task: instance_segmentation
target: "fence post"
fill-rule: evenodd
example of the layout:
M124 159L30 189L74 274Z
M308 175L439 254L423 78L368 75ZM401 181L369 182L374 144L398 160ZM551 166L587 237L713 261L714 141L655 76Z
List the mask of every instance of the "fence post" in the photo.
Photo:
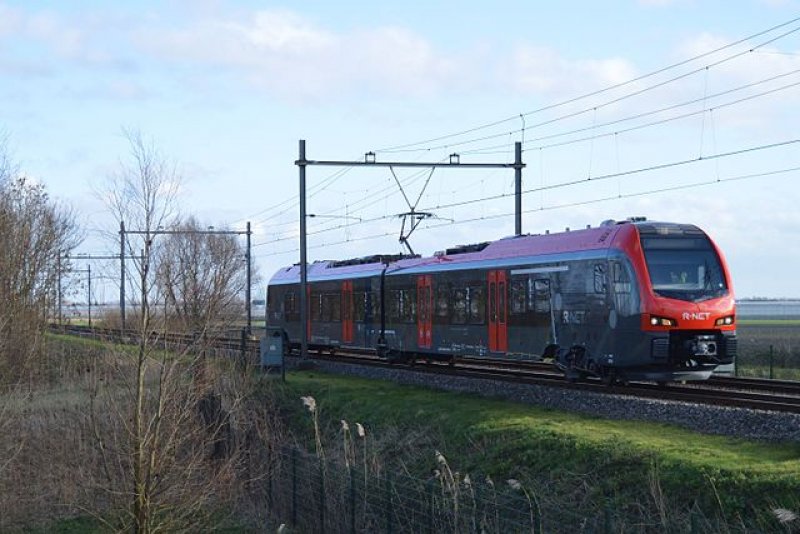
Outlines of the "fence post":
M351 465L348 470L349 470L349 475L350 519L350 532L353 534L356 532L355 526L356 522L356 498L354 469Z
M325 489L325 475L324 462L322 458L319 458L319 498L320 508L319 512L320 528L320 532L324 534L325 530L325 510L326 506Z
M428 493L429 498L428 521L428 528L427 530L429 534L434 534L435 518L435 485L433 479L429 479L427 483Z
M770 345L769 352L769 378L773 380L773 365L774 349L773 345Z
M482 532L482 524L483 508L481 488L480 484L478 483L476 478L476 482L472 482L473 496L473 527L475 532Z
M695 504L690 511L690 534L699 534L700 532L699 520L697 516L697 508Z
M240 345L240 369L246 369L247 365L247 328L242 328L241 332Z
M386 516L386 530L387 534L391 534L393 525L392 523L393 517L392 503L391 484L391 471L387 471L385 479L385 494Z
M268 457L267 466L267 503L268 509L270 513L274 513L273 506L274 506L273 495L273 462L275 461L275 457L274 451L272 445L268 445L267 450Z
M292 448L291 462L292 470L292 524L296 526L297 524L297 448Z

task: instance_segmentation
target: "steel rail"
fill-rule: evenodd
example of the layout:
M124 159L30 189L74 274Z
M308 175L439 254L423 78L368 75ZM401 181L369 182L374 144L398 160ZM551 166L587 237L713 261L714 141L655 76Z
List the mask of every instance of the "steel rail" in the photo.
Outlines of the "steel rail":
M423 360L405 364L393 363L378 357L373 350L330 349L311 345L314 359L354 365L371 366L436 374L587 391L598 393L668 401L675 401L800 414L800 382L742 377L715 376L705 382L673 383L663 386L645 382L632 382L628 384L608 386L593 378L569 383L562 373L550 363L513 360L494 360L486 358L461 358L454 362ZM162 342L189 345L201 342L207 346L227 350L242 350L242 338L226 337L224 332L208 333L205 338L184 334L153 332ZM123 337L118 329L100 329L81 326L54 327L55 331L86 337L90 336L112 342L123 342L135 339L136 334L130 331ZM257 351L259 340L246 337L245 348L248 352Z

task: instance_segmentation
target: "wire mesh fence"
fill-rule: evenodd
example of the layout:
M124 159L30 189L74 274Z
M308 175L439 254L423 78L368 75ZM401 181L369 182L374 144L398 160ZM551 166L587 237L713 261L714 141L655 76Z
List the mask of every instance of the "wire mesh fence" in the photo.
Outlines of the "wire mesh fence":
M471 533L494 532L543 532L541 517L535 497L522 488L515 489L507 484L496 484L487 478L473 481L468 478L457 478L449 473L432 473L427 479L417 477L326 460L296 448L284 448L272 453L264 482L266 503L269 517L276 522L291 524L297 531L327 533L368 532L398 533L402 532L429 533L448 532Z

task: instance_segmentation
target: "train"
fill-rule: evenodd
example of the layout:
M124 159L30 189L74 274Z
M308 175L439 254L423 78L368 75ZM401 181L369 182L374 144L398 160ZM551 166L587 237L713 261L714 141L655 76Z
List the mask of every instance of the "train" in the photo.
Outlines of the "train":
M281 268L267 284L267 328L280 329L290 345L298 346L305 327L310 348L321 350L368 349L391 361L442 360L452 362L459 358L484 358L521 361L552 361L570 381L594 376L609 384L638 380L666 382L708 379L715 369L732 365L737 353L735 300L730 275L723 253L705 232L693 224L657 222L638 217L621 221L607 220L596 227L553 233L520 235L442 250L427 258L416 255L378 255L339 261L317 261L307 266L308 319L300 324L300 264Z

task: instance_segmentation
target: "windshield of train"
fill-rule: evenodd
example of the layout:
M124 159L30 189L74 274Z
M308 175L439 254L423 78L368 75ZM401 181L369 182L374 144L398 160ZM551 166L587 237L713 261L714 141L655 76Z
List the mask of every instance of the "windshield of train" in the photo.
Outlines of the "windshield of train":
M665 297L688 301L700 301L722 296L727 293L727 286L718 256L706 237L642 237L642 244L652 286L655 293Z

